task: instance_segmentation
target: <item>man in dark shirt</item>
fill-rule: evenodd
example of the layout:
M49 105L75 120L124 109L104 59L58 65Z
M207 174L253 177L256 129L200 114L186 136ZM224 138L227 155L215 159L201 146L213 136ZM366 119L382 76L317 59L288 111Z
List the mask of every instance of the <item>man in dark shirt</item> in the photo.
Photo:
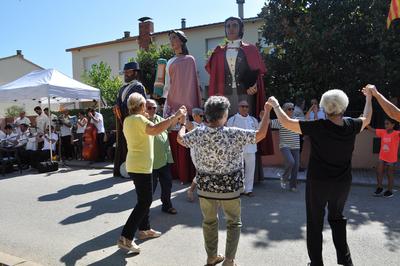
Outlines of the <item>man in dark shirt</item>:
M123 133L123 123L125 118L129 115L127 102L130 95L135 92L139 93L146 98L145 87L138 81L139 77L140 68L138 63L134 62L130 62L124 65L124 71L123 69L125 83L120 89L117 98L116 104L114 108L114 112L116 117L116 147L114 159L114 166L113 175L117 177L121 176L120 169L121 165L125 162L127 151L127 147L126 140Z
M310 136L311 142L311 153L307 175L306 192L307 234L307 247L312 266L323 266L322 251L322 235L325 211L326 205L328 209L328 220L332 230L333 239L337 254L337 264L349 266L353 265L346 237L346 219L343 215L343 211L351 185L351 161L356 135L370 123L372 112L371 100L372 94L367 88L363 88L363 92L366 97L366 101L363 116L356 119L343 117L349 102L347 95L342 90L331 90L324 93L319 106L325 109L327 120L303 121L289 118L279 105L278 101L272 96L268 101L273 108L282 126L297 133Z

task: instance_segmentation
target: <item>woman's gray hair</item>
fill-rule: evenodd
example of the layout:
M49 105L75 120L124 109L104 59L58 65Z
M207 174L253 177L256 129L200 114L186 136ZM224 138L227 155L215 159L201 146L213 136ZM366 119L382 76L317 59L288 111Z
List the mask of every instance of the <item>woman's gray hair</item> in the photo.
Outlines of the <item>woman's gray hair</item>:
M294 104L290 102L287 102L283 104L282 107L283 110L286 110L291 107L294 107Z
M142 109L143 108L142 106L146 104L146 99L140 94L136 92L133 92L129 97L127 102L127 106L129 111L129 114L134 114L139 113Z
M230 103L228 99L226 97L222 96L211 96L206 102L204 107L205 111L205 115L208 122L215 122L221 120L230 107Z
M158 107L158 106L157 102L153 99L146 99L146 103L150 103L156 107Z
M323 94L320 103L320 107L324 109L325 113L328 115L339 115L343 114L346 110L349 103L349 100L347 96L342 90L335 89L327 91Z

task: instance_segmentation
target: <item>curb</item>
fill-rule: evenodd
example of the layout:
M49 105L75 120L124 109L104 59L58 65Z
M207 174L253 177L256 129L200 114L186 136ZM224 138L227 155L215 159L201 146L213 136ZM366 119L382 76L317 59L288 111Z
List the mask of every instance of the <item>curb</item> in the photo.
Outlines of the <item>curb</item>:
M37 263L20 258L12 255L1 252L0 253L0 266L14 266L18 265L29 266L42 266L42 265Z

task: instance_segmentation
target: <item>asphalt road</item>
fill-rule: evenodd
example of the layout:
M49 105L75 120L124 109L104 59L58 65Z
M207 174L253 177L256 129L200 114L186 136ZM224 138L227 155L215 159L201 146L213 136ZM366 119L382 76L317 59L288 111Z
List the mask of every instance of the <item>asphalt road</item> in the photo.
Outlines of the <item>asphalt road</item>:
M204 250L201 226L201 217L198 201L191 203L186 201L185 187L175 182L173 188L173 202L179 213L175 216L160 212L159 189L156 193L151 212L151 226L164 233L160 238L140 243L143 252L139 255L134 256L118 249L115 244L123 225L135 203L134 187L130 180L113 178L111 170L92 169L86 170L62 169L58 173L42 174L26 172L21 177L16 174L0 177L0 251L45 265L92 265L193 266L204 265L206 255ZM278 181L265 181L255 186L255 198L242 198L242 209L243 228L236 261L242 266L290 266L305 265L308 261L305 238L305 222L304 183L300 187L299 193L281 191ZM400 193L389 199L371 197L373 187L353 186L345 213L349 219L348 240L355 265L400 265ZM324 234L324 252L325 265L336 265L336 257L329 227L326 222ZM224 253L225 233L223 219L221 219L219 252Z

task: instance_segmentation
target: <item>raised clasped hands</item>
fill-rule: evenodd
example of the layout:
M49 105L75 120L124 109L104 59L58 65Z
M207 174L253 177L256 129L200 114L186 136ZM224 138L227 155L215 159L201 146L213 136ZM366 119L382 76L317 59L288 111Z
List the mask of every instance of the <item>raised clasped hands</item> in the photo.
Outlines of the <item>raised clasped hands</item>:
M185 106L183 106L185 105L181 106L175 114L175 116L179 119L183 117L184 119L187 114L187 110Z
M267 104L271 105L272 108L274 108L280 105L279 104L279 103L277 99L273 96L272 96L268 98Z
M369 84L367 85L363 88L362 89L363 94L368 97L375 96L376 96L378 92L376 86L374 85Z

